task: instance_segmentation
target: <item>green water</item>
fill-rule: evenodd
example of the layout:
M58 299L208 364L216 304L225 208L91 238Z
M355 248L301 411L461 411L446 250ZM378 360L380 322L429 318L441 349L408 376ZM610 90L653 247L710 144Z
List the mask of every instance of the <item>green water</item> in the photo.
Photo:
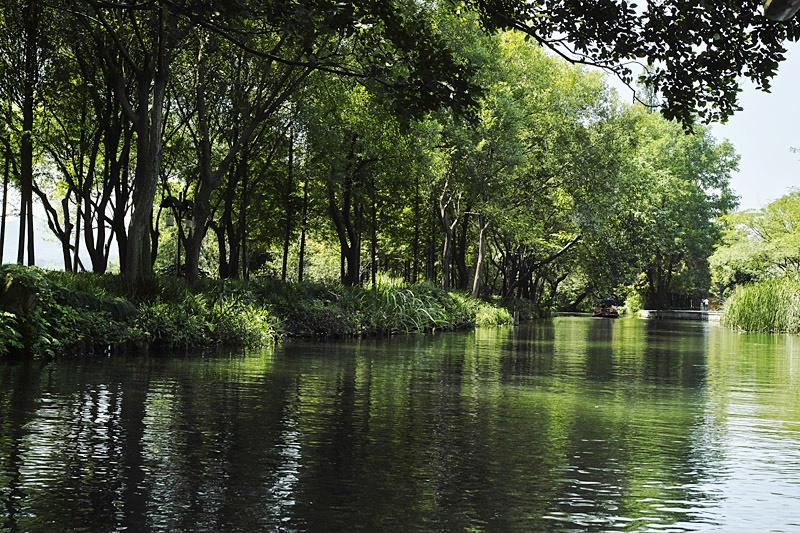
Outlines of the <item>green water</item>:
M709 323L563 317L514 328L336 343L290 342L269 351L241 354L100 357L44 363L0 363L0 529L11 531L760 531L798 531L800 523L800 337L739 334Z

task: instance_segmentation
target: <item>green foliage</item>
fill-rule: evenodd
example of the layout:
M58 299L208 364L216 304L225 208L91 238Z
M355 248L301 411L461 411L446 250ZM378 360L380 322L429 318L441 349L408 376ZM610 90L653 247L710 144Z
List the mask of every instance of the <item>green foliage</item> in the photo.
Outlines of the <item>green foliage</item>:
M725 230L723 240L709 260L711 267L714 281L721 295L727 294L740 284L800 273L800 191L795 190L760 209L737 212L727 216L723 220Z
M796 18L783 23L776 23L763 16L761 1L715 3L713 10L693 2L666 1L647 3L647 9L640 9L635 2L594 2L546 1L508 2L501 0L468 0L467 4L479 10L484 16L483 23L493 29L514 27L527 33L537 41L545 41L559 53L581 62L595 60L616 71L629 82L635 79L629 65L644 64L649 66L642 76L663 99L660 112L669 119L676 119L689 127L698 116L708 121L723 121L738 108L737 96L740 90L740 78L743 74L759 87L767 89L785 55L783 42L797 39L799 23Z
M491 326L509 325L513 324L513 317L507 309L493 305L488 304L484 302L478 302L475 312L475 325L484 327Z
M0 357L8 355L12 350L17 351L23 350L25 345L18 316L14 314L3 311L0 315Z
M2 265L0 273L4 278L5 289L3 293L4 332L13 327L17 331L12 335L4 335L6 341L0 351L6 353L11 349L27 352L36 355L56 354L77 347L89 348L97 342L108 343L118 342L124 336L122 323L118 320L130 315L130 304L123 304L115 300L102 301L88 293L74 293L60 286L53 278L59 276L34 267L24 267L17 265Z
M636 135L627 171L614 205L619 215L615 224L619 233L614 248L622 251L618 263L635 265L638 278L636 286L648 308L684 307L693 296L709 291L710 275L707 260L720 238L720 226L717 219L736 206L736 199L729 187L731 172L737 168L738 158L728 143L717 144L706 130L699 128L689 136L676 125L665 121L657 115L632 110ZM622 285L632 284L635 278L616 280Z
M350 288L337 283L306 282L302 284L285 284L274 281L257 282L252 285L258 300L282 317L281 330L288 335L339 336L370 335L450 330L481 325L509 324L513 320L506 310L455 292L446 293L434 284L427 282L411 285L393 278L384 278L373 288Z
M190 296L183 301L176 304L158 301L142 305L135 326L145 332L148 341L158 346L169 347L187 347L198 344L205 345L205 321L201 319L207 312L203 300L196 297Z
M639 310L644 309L644 301L640 293L634 291L630 291L625 301L625 310L626 314L636 314Z
M756 283L739 285L725 302L722 318L722 323L728 326L746 331L773 332L800 333L800 276L784 276L770 279Z
M274 341L278 327L277 319L249 295L230 290L222 283L209 283L201 292L191 293L183 280L161 278L156 281L137 305L113 292L129 290L114 276L105 276L70 274L5 264L0 271L5 278L0 327L0 356L16 350L42 356L120 344L151 345L165 348L220 345L261 345Z

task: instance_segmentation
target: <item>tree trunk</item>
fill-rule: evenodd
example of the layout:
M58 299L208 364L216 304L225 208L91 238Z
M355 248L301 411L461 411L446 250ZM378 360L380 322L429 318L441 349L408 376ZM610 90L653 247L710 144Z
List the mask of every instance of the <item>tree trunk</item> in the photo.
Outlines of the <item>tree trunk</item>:
M39 28L40 2L35 0L28 3L23 9L25 47L22 112L22 128L20 170L20 184L21 200L18 263L24 263L26 245L27 243L27 265L35 265L34 240L33 195L33 134L35 102L35 90L39 77L39 66L38 62L39 42L38 36Z
M468 288L469 276L467 267L466 256L469 216L463 216L460 222L460 231L454 232L457 237L456 244L453 248L453 262L456 268L456 274L455 279L457 290L464 291Z
M80 242L81 228L82 212L80 200L78 198L75 222L73 248L74 249L73 258L72 271L77 272L81 263L80 260Z
M372 198L371 205L371 240L370 244L371 252L371 279L372 287L375 288L377 279L377 203L375 197L374 177L371 181L371 193Z
M69 195L62 198L62 215L64 218L64 223L63 234L59 236L59 239L61 244L64 263L64 268L66 272L74 272L73 263L73 256L71 252L72 229L72 224L69 209ZM75 248L76 255L78 251L77 248Z
M339 239L342 265L341 274L342 283L347 286L357 286L360 281L360 260L361 228L359 227L360 211L353 203L352 179L348 175L342 196L342 208L338 205L334 186L332 179L328 179L328 204L330 216Z
M140 122L137 126L137 160L133 196L133 209L128 229L128 241L126 263L126 269L123 273L124 277L137 288L146 287L153 275L150 242L150 235L154 203L161 160L161 129L163 118L163 105L166 86L166 76L158 78L154 86L154 100L151 108L147 109L149 97L147 87L141 87L140 94L140 108L141 114Z
M154 201L158 185L162 158L164 111L172 54L178 39L177 16L166 9L161 9L149 29L154 39L152 48L147 52L149 56L143 58L136 76L136 102L134 107L128 100L124 80L120 77L114 83L116 97L133 122L136 133L136 166L132 196L132 211L128 227L126 255L122 274L136 289L146 287L152 278L153 272L150 242ZM122 69L106 54L112 70L119 73Z
M454 230L459 221L458 215L452 221L449 212L452 200L448 190L448 185L446 182L439 198L439 216L444 235L442 254L442 289L446 292L450 291L451 275L451 268L453 251L454 235Z
M489 226L489 222L485 222L483 213L478 215L479 235L479 241L478 252L476 260L475 273L473 281L472 294L472 298L478 298L480 293L482 276L485 269L485 263L486 233Z
M442 287L443 291L448 292L450 289L450 268L452 260L452 244L453 240L452 231L450 224L449 216L444 212L442 212L442 224L444 231L444 235L442 253Z
M10 160L11 154L7 144L6 146L3 179L2 206L2 218L0 218L0 264L3 264L3 256L5 244L7 207L8 195L8 186L10 171Z
M303 197L302 212L301 229L298 264L298 282L302 283L304 279L304 264L306 240L306 231L308 220L308 182L304 180L303 189Z
M250 269L249 258L247 222L247 208L249 204L248 173L245 171L242 176L242 193L240 201L239 223L240 233L241 261L242 279L248 280Z
M349 163L343 168L329 172L326 182L328 201L328 210L340 243L342 266L341 277L342 283L348 286L356 286L360 284L362 227L364 222L364 202L361 194L364 190L364 178L366 169L372 160L359 157L358 152L359 134L352 134L348 158ZM341 182L337 182L337 177L341 177Z
M291 233L293 215L291 205L291 192L294 186L294 178L293 174L294 166L294 135L290 126L289 137L289 147L287 175L287 179L284 197L284 204L286 215L285 220L284 237L282 255L281 279L284 283L287 278L289 249L291 241Z
M412 252L411 267L409 277L407 281L414 283L418 282L420 258L420 250L421 202L419 180L419 175L415 173L414 190L414 222L412 242Z

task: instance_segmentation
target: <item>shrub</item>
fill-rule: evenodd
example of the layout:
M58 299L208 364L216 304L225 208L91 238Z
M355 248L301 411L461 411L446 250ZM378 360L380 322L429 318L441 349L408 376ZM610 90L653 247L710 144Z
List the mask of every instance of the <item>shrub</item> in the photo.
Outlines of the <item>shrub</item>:
M0 357L8 355L13 350L22 351L25 346L17 315L3 311L0 314Z

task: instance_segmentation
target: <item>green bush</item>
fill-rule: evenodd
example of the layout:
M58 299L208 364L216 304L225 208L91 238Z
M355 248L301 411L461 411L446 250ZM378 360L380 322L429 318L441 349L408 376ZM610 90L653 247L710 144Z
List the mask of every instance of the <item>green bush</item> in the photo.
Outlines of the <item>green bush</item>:
M18 316L12 313L2 311L0 314L0 357L8 355L13 350L21 351L25 347Z
M254 293L240 284L223 284L212 291L213 302L207 317L207 327L212 341L216 344L249 346L267 344L275 340L280 324L276 317L256 301Z
M136 328L144 332L146 340L159 347L185 347L209 344L205 331L204 310L195 297L190 296L178 305L160 301L141 305L135 324Z
M108 317L94 317L87 313L82 313L62 300L63 290L50 280L47 272L38 268L9 264L0 266L0 274L3 280L1 301L4 315L4 331L14 327L15 332L7 335L3 334L5 345L0 349L0 353L8 353L13 350L39 355L59 353L72 346L91 340L94 333L102 325L108 323Z

